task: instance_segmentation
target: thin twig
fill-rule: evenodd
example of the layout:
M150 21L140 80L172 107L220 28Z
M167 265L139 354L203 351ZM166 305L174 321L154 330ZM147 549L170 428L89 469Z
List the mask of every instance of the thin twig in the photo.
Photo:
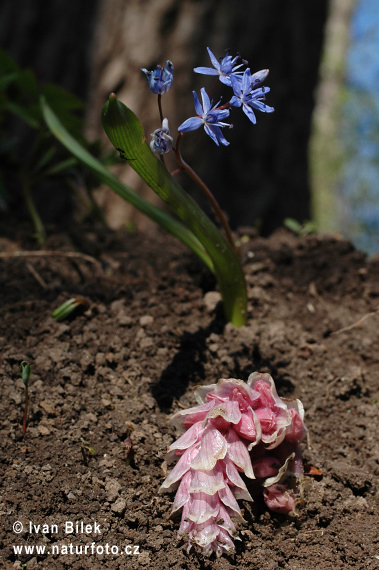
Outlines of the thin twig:
M357 321L351 325L346 327L344 327L336 331L332 332L330 336L338 334L342 332L345 332L350 330L356 327L358 327L366 320L379 313L379 309L377 310L367 314L362 317Z
M0 259L22 258L33 257L54 257L75 258L84 260L94 265L96 265L99 270L102 271L101 263L93 257L79 252L67 252L63 251L43 250L32 251L22 250L18 250L11 252L0 252Z
M27 262L26 265L26 266L30 272L39 284L45 289L47 288L47 284L36 270L31 263Z

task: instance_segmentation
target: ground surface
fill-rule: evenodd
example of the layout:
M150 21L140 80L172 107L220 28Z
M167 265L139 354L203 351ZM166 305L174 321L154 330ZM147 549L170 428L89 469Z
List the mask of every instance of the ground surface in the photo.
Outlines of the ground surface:
M331 237L309 237L301 240L282 232L266 240L252 236L243 247L249 299L248 325L238 330L223 322L212 279L192 255L172 238L162 236L150 241L140 236L83 230L50 237L43 250L66 252L61 255L11 257L16 250L29 250L36 246L15 230L1 230L0 251L10 256L0 259L0 345L1 515L0 556L5 568L93 569L102 568L206 569L311 570L379 568L377 477L378 473L379 283L379 259L369 262L348 243ZM176 410L194 405L193 386L231 377L245 379L254 370L271 372L281 396L300 398L304 404L311 447L304 446L304 460L322 471L322 477L306 477L303 482L304 506L297 520L269 513L262 502L242 504L246 522L238 527L242 541L236 543L236 556L204 561L197 551L187 553L184 544L176 539L178 521L169 518L173 495L157 495L164 478L162 465L166 449L176 436L168 418ZM59 324L51 316L52 310L69 297L81 295L90 301L87 311ZM23 359L31 363L29 426L25 437L21 431L24 395L18 367ZM45 545L47 550L60 547L60 554L14 554L14 545ZM139 546L139 555L100 554L107 547ZM95 543L95 554L71 555L67 549ZM81 448L81 438L95 449L96 457ZM92 529L75 529L75 523L98 524ZM131 460L125 445L130 437L134 448ZM74 533L65 533L67 521L74 523ZM80 252L92 257L71 257L67 252ZM17 520L24 526L18 534L12 528Z

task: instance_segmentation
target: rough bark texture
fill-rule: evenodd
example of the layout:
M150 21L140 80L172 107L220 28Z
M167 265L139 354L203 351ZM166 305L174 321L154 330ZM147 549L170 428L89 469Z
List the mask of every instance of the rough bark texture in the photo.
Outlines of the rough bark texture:
M267 99L277 109L273 115L260 115L256 127L237 109L233 113L234 130L225 132L231 143L229 147L220 149L200 131L187 135L183 145L186 156L210 186L230 218L232 226L262 222L264 233L281 224L284 217L289 216L303 220L309 216L308 143L314 99L313 94L317 81L324 26L327 15L328 0L311 0L305 3L301 0L242 0L237 6L225 0L184 0L144 1L102 0L95 45L90 121L93 133L100 134L99 113L109 93L113 90L143 121L147 136L157 127L159 122L155 99L150 92L140 67L150 68L171 58L175 65L175 85L164 98L164 108L173 131L186 118L194 114L191 90L203 86L211 88L213 78L192 74L192 67L209 64L206 46L211 47L217 57L223 55L225 48L231 48L233 54L238 52L249 61L252 71L269 67L271 71L268 81L272 91ZM102 201L114 226L120 225L126 215L140 226L140 216L108 194ZM120 173L124 181L150 197L152 193L141 184L129 167L125 166ZM192 187L183 180L186 189Z

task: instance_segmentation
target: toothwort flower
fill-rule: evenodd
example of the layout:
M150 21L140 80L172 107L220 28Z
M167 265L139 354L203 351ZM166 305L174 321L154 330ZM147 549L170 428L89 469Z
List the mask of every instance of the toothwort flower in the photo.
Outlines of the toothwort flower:
M150 143L150 147L153 153L158 155L162 155L169 152L172 148L173 141L173 137L170 136L170 132L168 124L168 119L164 118L162 122L162 128L156 129L152 135L152 139Z
M243 111L248 117L253 124L256 124L256 118L253 108L270 114L275 109L263 103L265 96L271 89L263 86L259 87L256 86L261 84L267 76L269 70L263 70L256 73L252 76L249 67L244 73L242 79L231 76L231 83L234 93L234 95L230 101L231 106L242 107Z
M226 50L226 56L218 61L208 46L207 48L213 67L215 68L203 67L198 67L194 69L194 72L207 75L219 75L219 80L226 85L231 86L231 77L232 75L237 77L243 74L243 71L236 71L244 65L242 63L236 66L235 64L240 58L239 54L233 58L229 54L228 50Z
M267 374L253 373L247 383L236 379L222 379L216 384L197 388L195 394L199 405L176 413L172 419L175 426L184 433L169 447L168 460L179 457L179 461L169 474L159 492L177 490L172 512L182 510L182 517L178 535L188 538L188 552L194 543L201 547L204 555L209 556L213 551L218 556L235 552L232 538L239 539L232 518L244 519L236 499L253 500L239 473L243 473L249 478L262 480L264 498L268 507L278 512L287 513L294 512L296 503L295 496L297 489L286 482L290 474L290 481L303 472L299 444L304 435L303 410L300 401L284 402L277 394L273 379Z
M178 131L185 132L192 131L204 126L205 131L217 145L221 144L226 146L230 144L224 137L220 128L220 127L231 126L230 124L222 122L222 120L228 117L231 112L227 109L216 109L220 102L220 101L212 107L209 97L204 88L201 88L202 106L195 91L193 91L194 99L194 105L198 116L189 118L178 127Z
M144 68L140 68L145 74L147 78L149 83L150 89L154 94L163 94L167 92L171 87L173 82L173 74L174 68L173 63L169 60L166 61L166 67L163 68L158 64L153 71L149 71Z

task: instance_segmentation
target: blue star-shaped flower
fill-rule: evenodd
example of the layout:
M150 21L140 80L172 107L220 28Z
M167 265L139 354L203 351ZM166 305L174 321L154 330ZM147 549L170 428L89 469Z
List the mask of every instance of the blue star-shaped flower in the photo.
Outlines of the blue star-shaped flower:
M270 88L262 86L257 88L267 76L269 70L263 70L256 73L252 76L249 69L246 69L241 80L231 76L231 83L234 93L234 95L230 101L230 104L235 107L242 107L243 112L244 112L253 124L256 124L256 117L254 111L256 109L270 114L275 109L263 103L265 96L270 90Z
M226 146L230 144L224 137L220 128L221 127L232 126L221 121L228 117L231 112L227 109L217 109L218 103L212 107L209 97L204 88L201 88L202 106L195 91L193 91L194 99L194 105L198 116L189 118L178 127L178 131L185 132L192 131L204 126L204 130L217 145L221 144Z
M140 68L145 74L147 78L149 83L150 89L154 94L163 94L167 92L171 87L173 82L173 74L174 68L173 63L169 60L166 61L166 67L162 68L159 64L153 71L149 71L144 68Z
M194 69L194 72L207 75L219 75L219 80L226 85L231 86L231 76L240 76L244 73L241 71L236 71L244 65L242 63L236 66L235 64L241 56L238 55L233 58L229 54L227 50L226 56L218 61L212 52L209 47L207 49L213 66L215 68L203 67L198 67Z

